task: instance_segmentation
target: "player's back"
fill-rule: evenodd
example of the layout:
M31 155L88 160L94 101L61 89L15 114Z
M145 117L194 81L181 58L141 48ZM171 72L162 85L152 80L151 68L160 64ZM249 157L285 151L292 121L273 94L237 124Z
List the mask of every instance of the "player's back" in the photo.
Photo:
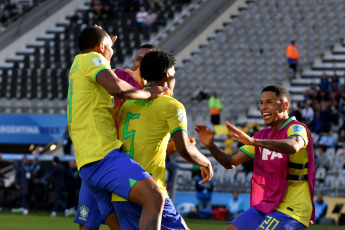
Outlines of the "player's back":
M116 139L116 129L112 118L113 106L113 98L101 85L97 83L97 76L100 71L110 69L109 63L101 54L94 52L83 54L77 55L72 65L69 76L69 86L67 112L70 135L73 142L76 153L76 159L79 170L84 165L101 159L112 150L121 146L121 142Z
M146 171L152 174L154 179L162 190L166 192L164 180L166 151L167 143L170 137L175 131L186 130L187 124L184 106L175 99L170 96L162 96L153 100L129 100L122 105L120 112L119 133L119 137L123 144L125 152L144 167Z

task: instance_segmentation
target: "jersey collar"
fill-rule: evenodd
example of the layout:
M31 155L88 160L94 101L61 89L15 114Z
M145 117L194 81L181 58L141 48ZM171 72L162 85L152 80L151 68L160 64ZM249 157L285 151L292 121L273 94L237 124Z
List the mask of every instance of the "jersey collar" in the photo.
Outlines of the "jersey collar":
M296 120L295 116L294 116L290 118L279 128L279 130L283 128L289 123L293 120Z

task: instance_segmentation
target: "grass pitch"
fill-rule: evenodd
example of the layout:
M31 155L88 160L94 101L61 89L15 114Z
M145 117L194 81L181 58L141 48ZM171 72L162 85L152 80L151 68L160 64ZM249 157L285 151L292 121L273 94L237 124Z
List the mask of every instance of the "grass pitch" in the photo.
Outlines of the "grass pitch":
M16 214L8 212L0 212L0 229L3 230L77 230L78 226L73 223L73 217L69 217L67 218L63 217L62 213L58 214L58 216L54 218L49 217L50 213L46 212L34 213L29 213L29 215L25 216L21 214ZM228 223L224 221L201 220L189 219L185 219L188 226L191 230L222 230L226 227ZM313 225L308 229L315 230L337 230L344 229L344 226L331 226ZM108 230L108 226L103 226L99 229L104 230Z

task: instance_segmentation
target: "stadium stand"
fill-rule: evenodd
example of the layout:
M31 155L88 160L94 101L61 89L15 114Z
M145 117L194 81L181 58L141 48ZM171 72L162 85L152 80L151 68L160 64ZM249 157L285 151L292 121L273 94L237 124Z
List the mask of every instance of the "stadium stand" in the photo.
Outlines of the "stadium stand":
M329 78L335 76L339 76L339 84L344 85L345 67L345 49L344 36L345 2L341 0L326 1L292 0L271 1L267 0L227 1L227 8L234 8L221 23L220 27L212 27L212 32L207 33L207 39L200 38L203 32L190 34L188 38L183 38L186 42L198 40L197 48L191 50L187 47L166 47L180 57L179 53L188 52L179 63L176 74L180 80L174 90L175 95L186 107L188 115L188 125L189 135L196 137L194 125L200 123L210 125L207 101L191 101L194 92L201 83L205 83L211 92L216 90L224 105L221 124L226 120L247 128L249 133L253 132L253 127L247 124L264 125L258 110L257 100L260 96L260 89L271 83L281 84L287 87L292 95L292 105L296 108L310 99L306 96L313 84L317 92L321 92L319 85L322 75L326 74ZM62 22L58 22L42 36L38 36L35 42L29 44L14 57L7 59L5 63L0 63L0 113L15 114L27 113L40 114L64 114L68 85L68 69L74 57L78 52L75 42L78 33L85 25L100 24L111 34L119 34L119 39L115 46L115 54L111 65L126 67L131 65L134 51L141 43L149 42L164 48L168 38L179 31L181 27L196 18L205 17L203 9L211 0L192 0L188 1L174 0L164 0L152 6L161 23L150 32L140 31L134 24L134 11L128 6L117 6L116 16L110 20L101 20L91 4L81 6L77 12L83 22L81 26L76 28L69 23L73 15L68 15ZM316 190L332 196L345 196L345 177L343 157L337 154L342 147L338 145L325 151L332 169L318 168L316 174L317 178ZM249 192L251 173L244 167L239 167L233 170L226 170L218 163L213 160L215 192L228 192L235 188L241 192ZM193 191L191 172L193 165L184 161L179 155L173 154L168 159L181 167L177 172L177 191ZM299 70L296 78L292 78L292 72L288 68L285 56L285 49L291 40L295 40L300 53ZM329 127L337 133L343 127L344 112L343 107L345 96L334 105L338 108L338 121ZM225 148L226 135L216 135L215 140L218 146ZM312 130L316 148L319 146L319 132ZM198 143L203 153L212 159L210 153ZM151 6L148 1L140 1L147 8ZM220 8L213 14L221 16L222 12ZM202 22L206 28L212 25ZM239 148L235 141L233 149Z
M41 3L45 1L46 0L17 0L13 1L5 0L1 0L0 3L0 32L5 31L7 27L17 20L24 17L27 13L36 7Z

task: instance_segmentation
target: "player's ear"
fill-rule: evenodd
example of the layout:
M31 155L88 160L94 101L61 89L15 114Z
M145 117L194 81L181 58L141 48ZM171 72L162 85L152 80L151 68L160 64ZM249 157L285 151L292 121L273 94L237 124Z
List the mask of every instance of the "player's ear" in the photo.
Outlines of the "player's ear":
M105 46L104 42L100 42L102 43L99 43L96 47L99 52L103 53L104 49L105 51Z
M163 78L163 80L168 82L169 80L169 73L167 71L165 75Z
M288 111L289 107L289 102L288 101L284 101L283 104L283 109L287 111Z

